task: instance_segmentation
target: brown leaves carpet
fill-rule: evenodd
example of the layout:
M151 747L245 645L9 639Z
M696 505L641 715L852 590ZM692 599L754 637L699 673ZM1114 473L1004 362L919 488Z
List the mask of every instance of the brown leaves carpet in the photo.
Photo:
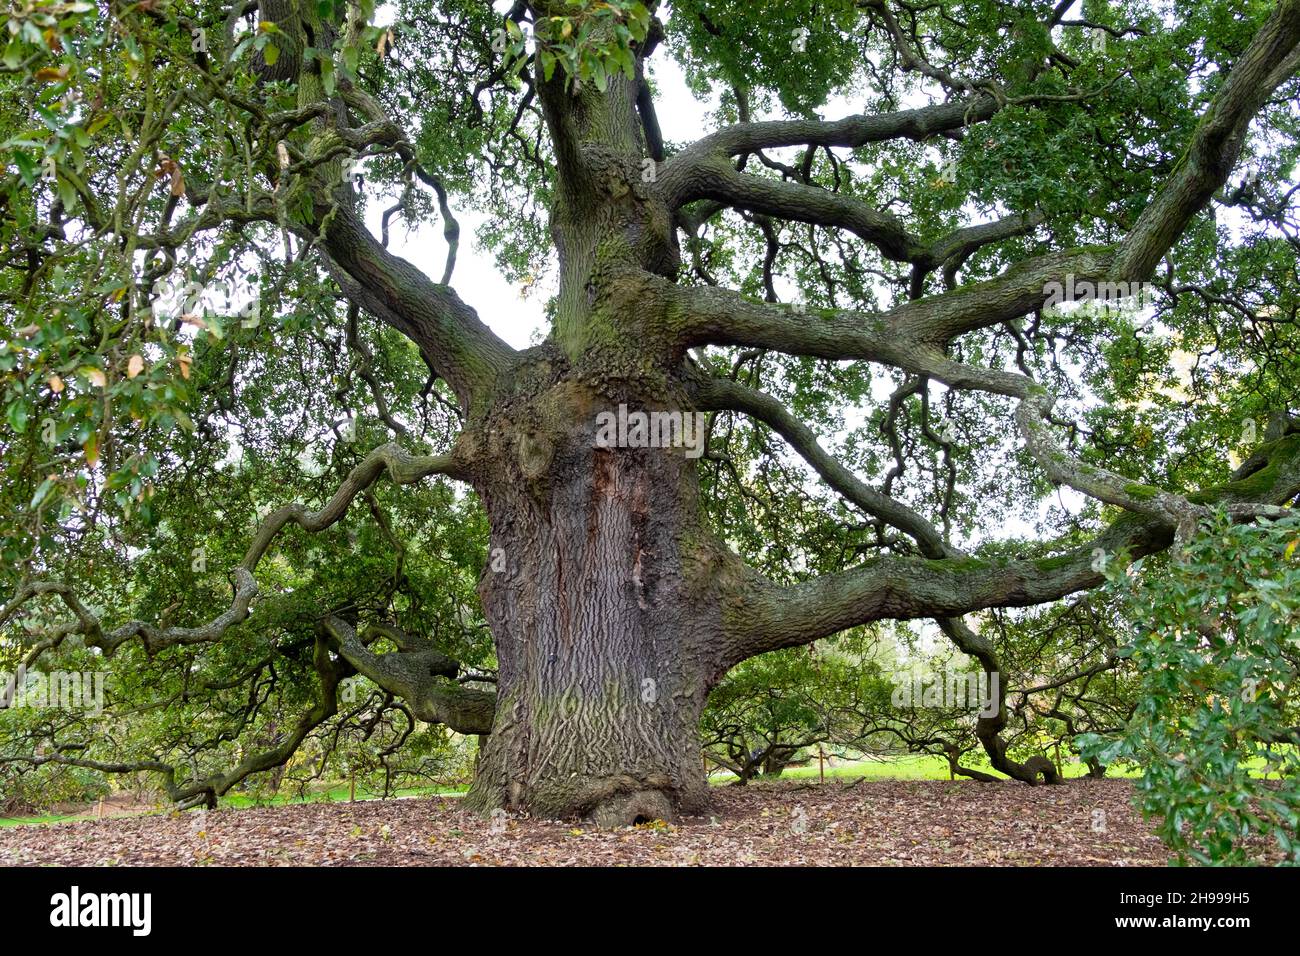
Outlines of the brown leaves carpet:
M821 785L787 783L715 790L713 813L668 824L658 822L615 831L600 831L580 822L565 823L516 818L488 820L467 812L456 798L422 798L351 803L324 803L153 815L0 829L0 865L214 865L219 866L330 865L450 866L541 865L643 866L648 865L907 865L1114 866L1164 865L1169 855L1131 805L1131 784L1125 780L1083 780L1056 787L971 782L862 780L852 784L830 781Z

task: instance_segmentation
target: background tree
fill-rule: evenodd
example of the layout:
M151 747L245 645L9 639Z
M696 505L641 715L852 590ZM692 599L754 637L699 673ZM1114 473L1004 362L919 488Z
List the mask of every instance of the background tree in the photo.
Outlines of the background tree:
M778 4L598 2L397 2L378 25L373 2L26 2L11 6L0 91L8 162L0 195L1 362L6 653L29 668L114 658L111 714L140 713L127 740L109 717L59 713L8 746L7 762L159 775L173 800L207 803L345 721L338 687L359 672L420 721L484 737L471 804L621 823L699 809L707 802L698 725L710 688L742 661L883 620L929 619L989 675L1006 667L983 610L1042 607L1103 583L1107 561L1185 547L1214 506L1237 521L1280 516L1300 492L1300 436L1293 422L1296 292L1293 193L1300 2L1040 3L795 0ZM509 277L554 276L545 341L514 350L454 290L458 202L483 211L482 241ZM708 449L601 446L597 421L617 407L708 416ZM655 63L673 59L694 91L722 90L712 128L690 142L666 141L656 115ZM441 222L448 255L441 275L427 275L387 248L391 222ZM1033 782L1042 768L1009 746L1010 706L973 728L995 772ZM1158 290L1150 310L1059 300L1112 298L1150 281ZM274 720L275 740L228 761L225 747Z
M700 725L706 762L733 773L742 786L756 776L779 777L788 766L813 758L821 747L837 741L836 728L837 707L841 709L863 682L881 682L878 665L861 657L861 646L875 636L851 634L809 647L779 651L753 658L734 668L712 691Z

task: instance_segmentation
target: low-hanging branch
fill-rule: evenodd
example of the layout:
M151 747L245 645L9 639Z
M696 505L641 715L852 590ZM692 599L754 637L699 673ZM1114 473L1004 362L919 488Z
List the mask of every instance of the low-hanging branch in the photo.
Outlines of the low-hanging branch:
M44 653L58 647L68 636L81 635L85 646L98 648L110 656L125 642L138 637L150 655L170 646L216 642L232 627L248 619L258 588L253 572L279 533L290 523L314 534L341 520L353 500L386 472L396 484L409 484L438 473L454 477L459 471L454 455L415 456L393 442L375 448L351 471L325 505L313 512L297 501L280 507L261 522L241 562L232 571L234 592L230 607L207 623L196 627L159 627L136 619L106 631L99 617L86 608L71 586L63 582L31 580L19 586L9 601L0 608L0 626L6 625L25 604L44 596L59 597L76 618L38 631L37 638L23 658L22 667L29 670Z
M1091 541L1052 558L989 561L970 559L925 560L901 557L878 558L856 568L785 587L772 584L755 574L747 582L744 601L731 608L725 659L735 662L769 650L804 644L851 627L884 619L949 618L992 607L1022 607L1047 603L1101 584L1105 578L1094 557L1098 549L1110 556L1124 552L1135 558L1167 549L1173 542L1177 524L1167 516L1125 513ZM1198 506L1228 506L1239 503L1282 505L1300 496L1300 433L1291 433L1262 448L1267 462L1248 474L1238 474L1233 480L1190 496Z
M497 701L494 693L456 685L453 681L460 666L457 662L431 649L400 650L394 653L376 654L361 641L352 625L337 615L329 615L321 622L334 650L354 668L384 689L404 699L415 717L425 722L442 724L461 734L490 734Z
M181 809L202 805L213 808L218 798L251 775L280 766L290 759L311 732L338 712L338 688L341 680L348 675L346 669L334 661L323 636L318 636L314 646L312 662L320 687L319 698L298 720L288 735L274 747L250 754L225 773L218 773L181 783L177 783L177 767L157 758L132 761L108 761L79 756L87 747L83 744L56 745L49 753L0 756L0 764L22 764L32 767L54 764L84 768L107 774L157 773L162 779L163 787L169 798Z

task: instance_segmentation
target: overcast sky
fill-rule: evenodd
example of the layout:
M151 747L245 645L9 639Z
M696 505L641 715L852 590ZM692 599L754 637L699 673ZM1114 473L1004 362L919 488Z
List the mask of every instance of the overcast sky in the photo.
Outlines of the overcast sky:
M534 331L543 328L543 308L547 298L555 292L554 275L547 275L524 296L522 286L507 281L496 268L491 255L482 250L475 237L484 218L468 209L456 209L453 199L453 210L461 227L461 240L452 285L461 298L477 310L481 319L516 349L531 345ZM658 90L657 113L665 139L679 142L699 138L708 128L707 114L718 106L716 97L706 104L696 100L686 87L680 68L670 57L653 58L650 72ZM422 225L414 229L396 219L390 223L390 249L420 267L426 274L436 279L442 275L446 254L440 223ZM371 202L367 220L376 235L380 234L381 204Z

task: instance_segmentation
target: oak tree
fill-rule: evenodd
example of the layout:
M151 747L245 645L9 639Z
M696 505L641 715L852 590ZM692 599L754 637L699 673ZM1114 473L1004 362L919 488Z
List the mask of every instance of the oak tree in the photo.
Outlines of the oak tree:
M1001 2L997 0L678 0L523 0L495 7L479 0L18 0L10 6L0 83L6 163L0 197L3 625L9 669L113 667L105 714L33 711L5 744L5 765L154 774L181 805L208 802L358 717L344 690L364 677L371 711L480 738L472 805L620 824L701 810L708 803L699 725L711 688L742 661L883 621L928 621L990 676L1003 673L996 616L1036 607L1041 622L1105 580L1108 562L1181 549L1215 511L1237 522L1280 516L1300 492L1300 432L1295 423L1296 161L1300 0ZM458 291L459 211L474 210L477 249L546 300L545 337L518 349ZM1045 670L1023 662L1019 687L1074 685L1117 663L1104 640L1085 641L1072 669L1068 645ZM993 771L1029 782L1055 773L1008 750L1009 707L999 707L972 730ZM673 82L712 106L703 129L676 141L658 115ZM393 248L397 229L437 223L441 268L421 268ZM597 434L618 413L655 426Z

